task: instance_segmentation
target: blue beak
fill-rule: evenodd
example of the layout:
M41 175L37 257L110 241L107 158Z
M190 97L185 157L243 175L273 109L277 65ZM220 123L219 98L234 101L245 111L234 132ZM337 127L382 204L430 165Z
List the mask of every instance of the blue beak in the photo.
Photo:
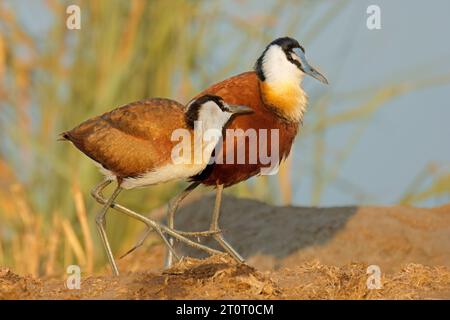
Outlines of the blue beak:
M304 52L299 48L296 48L292 51L299 57L302 68L304 73L312 77L325 84L328 84L328 81L324 75L323 75L319 72L307 62Z

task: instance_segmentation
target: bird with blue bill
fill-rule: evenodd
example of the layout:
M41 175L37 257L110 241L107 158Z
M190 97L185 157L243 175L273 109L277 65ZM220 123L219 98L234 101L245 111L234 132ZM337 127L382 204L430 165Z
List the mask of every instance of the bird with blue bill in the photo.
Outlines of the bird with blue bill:
M226 130L241 130L245 133L249 130L256 132L256 146L245 145L246 160L250 158L250 153L253 148L259 156L261 147L271 156L276 158L277 166L288 156L295 138L303 122L308 102L308 97L301 85L306 75L324 84L329 84L327 78L307 61L305 48L298 41L290 37L282 37L274 40L268 44L256 61L253 71L245 72L214 84L197 95L194 99L206 94L220 95L227 103L247 105L252 109L253 113L232 119ZM216 187L216 197L209 230L218 244L238 262L243 262L244 258L227 242L219 228L220 211L223 189L260 174L267 167L267 163L258 158L256 162L247 161L243 163L223 161L216 161L208 166L199 174L191 178L192 182L188 187L170 202L168 213L168 228L174 228L174 215L181 201L200 184ZM230 141L225 137L220 149L215 155L215 159L226 158L228 154L235 155L241 150L236 137ZM270 131L274 130L278 132L278 139L275 150L271 150L273 145L266 136L261 133L265 130ZM173 259L173 252L167 251L166 266L171 266ZM186 235L197 236L194 232Z

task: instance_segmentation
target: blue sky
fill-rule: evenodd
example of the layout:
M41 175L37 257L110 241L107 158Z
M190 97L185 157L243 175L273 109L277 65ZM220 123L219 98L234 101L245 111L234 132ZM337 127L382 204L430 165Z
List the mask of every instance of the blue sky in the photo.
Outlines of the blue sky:
M351 1L348 7L312 44L309 53L316 61L320 61L322 70L333 70L333 65L340 62L343 57L332 53L338 51L340 40L348 34L349 21L355 34L352 46L336 81L331 77L334 92L350 92L354 89L374 85L379 85L400 80L425 79L450 73L450 41L444 40L450 30L450 1L429 1ZM448 119L450 118L450 84L415 91L395 99L385 104L376 114L354 148L339 175L374 196L373 202L377 204L390 204L395 202L411 182L417 173L431 161L444 166L450 164L450 128ZM366 9L369 4L380 5L382 26L381 30L368 30L365 25ZM344 192L331 187L326 190L322 204L331 205L352 203L351 198ZM327 135L329 145L338 146L345 142L346 136L342 129ZM300 186L296 193L296 199L301 204L304 190ZM423 205L434 205L441 202L429 201ZM340 108L337 103L332 109Z

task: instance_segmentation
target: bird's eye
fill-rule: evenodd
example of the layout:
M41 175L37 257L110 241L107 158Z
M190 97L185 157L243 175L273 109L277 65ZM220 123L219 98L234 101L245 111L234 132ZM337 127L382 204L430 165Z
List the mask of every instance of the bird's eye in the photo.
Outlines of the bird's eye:
M222 110L225 111L229 111L228 105L223 101L222 100L220 105Z

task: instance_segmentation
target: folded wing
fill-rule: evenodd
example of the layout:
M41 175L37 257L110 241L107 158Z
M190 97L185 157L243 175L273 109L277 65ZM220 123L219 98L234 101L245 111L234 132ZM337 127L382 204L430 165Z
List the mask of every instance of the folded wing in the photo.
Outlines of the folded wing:
M69 140L81 151L108 170L120 177L137 177L143 172L150 171L171 162L170 153L166 151L171 149L177 143L170 140L173 130L185 127L184 121L184 106L175 101L167 99L148 99L125 105L97 117L88 120L71 130L62 134L65 139Z

